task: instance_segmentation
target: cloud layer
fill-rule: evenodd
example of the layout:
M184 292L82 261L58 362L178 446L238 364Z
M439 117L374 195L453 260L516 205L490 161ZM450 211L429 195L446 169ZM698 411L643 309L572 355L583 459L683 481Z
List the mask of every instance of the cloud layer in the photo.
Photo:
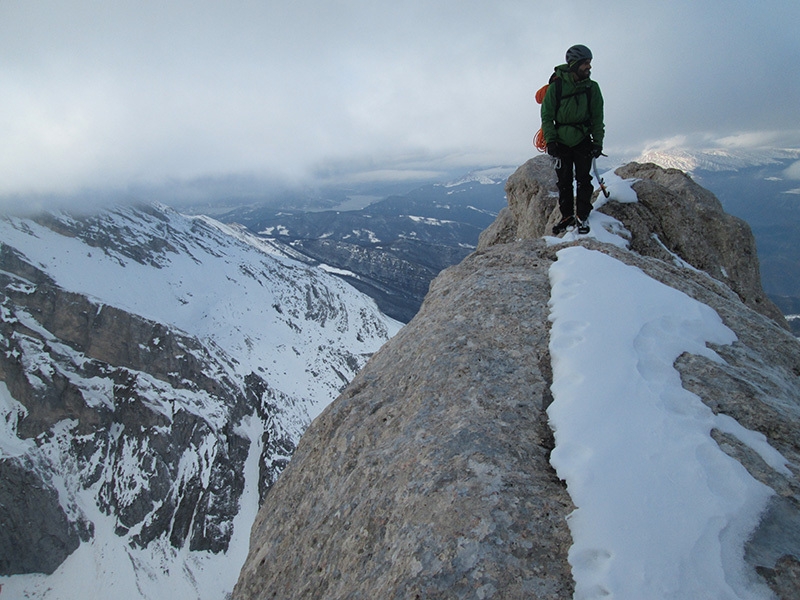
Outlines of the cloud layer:
M116 189L233 174L301 180L345 171L362 178L388 169L441 170L478 165L519 164L533 153L530 141L540 122L533 94L574 42L588 45L595 54L593 74L605 95L608 151L637 153L658 140L680 136L728 137L748 133L791 130L790 143L800 143L800 81L788 74L800 55L796 26L800 19L800 3L790 0L753 4L742 1L614 2L609 6L583 1L540 3L527 0L410 2L315 0L231 2L72 2L8 0L0 4L0 195L79 193L83 189Z

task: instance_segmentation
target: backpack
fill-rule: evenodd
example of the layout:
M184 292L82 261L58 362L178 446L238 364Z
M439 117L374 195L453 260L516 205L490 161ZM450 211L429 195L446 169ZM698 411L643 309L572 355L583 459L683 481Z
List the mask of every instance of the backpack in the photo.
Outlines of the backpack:
M548 83L541 87L535 94L535 99L538 104L542 104L549 86L554 84L556 92L556 101L554 113L557 115L562 98L567 98L584 94L587 96L587 106L589 114L591 115L591 93L588 87L580 91L562 96L562 92L563 82L555 71L551 76ZM533 140L534 146L541 152L546 152L546 143L541 127L536 133ZM581 123L587 125L591 123L591 116L587 120ZM560 125L556 121L556 126Z

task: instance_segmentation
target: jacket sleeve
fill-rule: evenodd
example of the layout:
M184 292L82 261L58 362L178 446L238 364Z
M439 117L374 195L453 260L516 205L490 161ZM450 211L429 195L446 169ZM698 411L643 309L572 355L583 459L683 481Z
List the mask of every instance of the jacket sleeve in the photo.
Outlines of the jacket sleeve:
M605 132L604 121L604 109L602 93L598 84L593 82L591 106L592 116L591 114L592 124L591 136L593 143L602 146Z
M557 141L557 133L555 123L556 86L550 83L541 106L540 112L542 125L541 126L546 144Z

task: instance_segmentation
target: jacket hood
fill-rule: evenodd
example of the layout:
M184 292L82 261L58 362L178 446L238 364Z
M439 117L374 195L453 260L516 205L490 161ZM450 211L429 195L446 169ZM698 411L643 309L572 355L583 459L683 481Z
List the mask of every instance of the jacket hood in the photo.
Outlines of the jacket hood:
M562 64L555 67L555 71L559 74L559 76L570 73L569 65L567 64Z
M581 81L577 81L572 77L573 73L570 69L569 64L563 64L555 67L554 69L556 73L562 80L567 82L572 85L576 86L587 83L592 81L590 76L586 79Z

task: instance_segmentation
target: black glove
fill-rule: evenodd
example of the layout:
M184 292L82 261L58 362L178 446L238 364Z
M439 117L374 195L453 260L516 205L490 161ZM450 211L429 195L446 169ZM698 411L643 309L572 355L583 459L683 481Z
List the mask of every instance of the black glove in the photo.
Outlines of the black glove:
M547 154L557 159L560 155L560 150L558 144L555 142L551 142L546 145Z
M603 150L602 146L596 144L592 146L591 156L594 158L599 158L602 154L602 150Z

